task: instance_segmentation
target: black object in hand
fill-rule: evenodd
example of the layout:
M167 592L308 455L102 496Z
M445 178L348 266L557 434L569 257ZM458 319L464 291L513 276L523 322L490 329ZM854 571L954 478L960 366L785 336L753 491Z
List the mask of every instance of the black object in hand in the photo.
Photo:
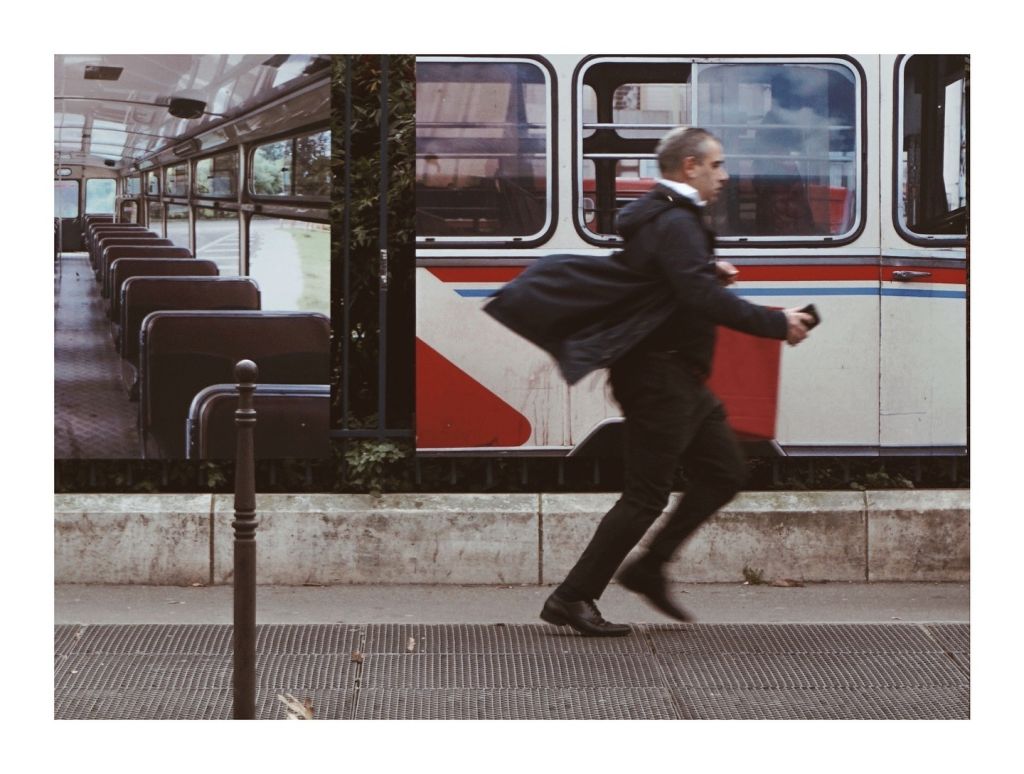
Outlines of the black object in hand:
M808 330L809 330L817 326L821 321L820 316L814 304L813 303L807 305L804 307L797 310L798 311L810 315L813 319L811 323L807 325Z

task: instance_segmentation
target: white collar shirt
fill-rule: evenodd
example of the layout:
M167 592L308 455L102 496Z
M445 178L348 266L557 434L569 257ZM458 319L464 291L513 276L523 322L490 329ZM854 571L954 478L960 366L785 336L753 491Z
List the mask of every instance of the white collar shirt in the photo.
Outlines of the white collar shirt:
M698 191L694 188L686 183L665 179L657 179L656 183L664 186L689 199L694 202L697 206L704 207L706 202L700 198Z

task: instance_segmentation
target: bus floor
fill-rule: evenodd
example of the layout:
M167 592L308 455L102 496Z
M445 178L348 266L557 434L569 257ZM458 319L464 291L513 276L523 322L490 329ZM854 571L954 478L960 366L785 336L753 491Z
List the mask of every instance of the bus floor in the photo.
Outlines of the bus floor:
M55 393L55 459L133 459L141 457L137 429L137 403L130 402L121 380L121 361L115 349L100 292L86 253L64 253L60 258L59 279L55 286Z

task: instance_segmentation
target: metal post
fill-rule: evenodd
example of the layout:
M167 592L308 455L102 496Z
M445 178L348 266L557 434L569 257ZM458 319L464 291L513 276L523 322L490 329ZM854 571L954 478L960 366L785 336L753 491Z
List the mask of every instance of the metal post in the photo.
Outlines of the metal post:
M255 719L255 666L256 550L255 535L257 524L255 509L254 431L256 420L253 398L258 371L256 364L249 360L243 360L236 363L235 372L238 394L238 407L235 414L237 436L236 449L234 518L234 614L233 637L234 663L233 679L235 719Z
M379 225L379 318L378 364L378 437L382 438L387 427L386 408L387 402L388 296L389 280L388 257L388 194L390 173L388 146L389 120L389 56L383 55L381 60L380 109L380 181L379 198L380 202Z

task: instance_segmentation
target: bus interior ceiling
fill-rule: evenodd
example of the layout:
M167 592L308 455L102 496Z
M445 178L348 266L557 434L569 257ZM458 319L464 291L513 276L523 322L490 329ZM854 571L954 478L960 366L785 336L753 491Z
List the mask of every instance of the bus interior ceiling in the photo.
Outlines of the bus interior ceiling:
M330 60L325 55L56 55L54 101L55 459L145 459L148 426L139 391L148 346L141 331L146 314L213 315L204 335L174 343L177 359L170 369L184 380L196 368L214 383L233 383L233 363L278 337L277 328L296 316L309 319L314 341L299 340L275 350L264 374L268 382L328 382L328 353L322 332L329 328ZM227 344L217 333L225 324L221 318L238 310L260 316L249 339L235 332ZM301 357L324 361L293 380L287 362ZM320 388L295 391L294 402L328 405ZM183 459L189 454L183 442L158 451L163 459ZM189 407L187 399L170 421L184 432ZM272 403L287 428L290 396ZM249 280L255 289L240 301L237 279ZM327 417L319 408L311 414L321 418L326 438ZM296 412L308 423L310 410Z

